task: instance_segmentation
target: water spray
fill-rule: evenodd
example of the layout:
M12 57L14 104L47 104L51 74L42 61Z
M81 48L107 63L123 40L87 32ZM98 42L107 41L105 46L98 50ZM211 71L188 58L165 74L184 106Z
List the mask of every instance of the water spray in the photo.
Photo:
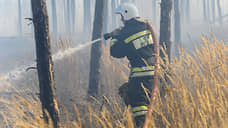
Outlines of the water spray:
M23 77L30 67L36 67L36 63L29 63L31 64L21 66L15 69L10 71L4 75L0 77L0 82L2 82L2 81L10 83L10 81L16 80L20 80ZM71 48L69 48L63 51L59 51L55 54L52 56L53 58L54 63L56 61L62 60L63 58L71 56L71 55L80 50L97 42L102 40L102 38L98 38L98 39L91 41L80 44L75 47Z
M60 51L53 55L52 58L53 56L53 61L56 61L61 60L66 57L70 56L74 53L90 45L92 45L92 44L102 40L100 37L99 39L98 39L84 43L85 44L80 44L77 46L73 48L69 48L63 51Z

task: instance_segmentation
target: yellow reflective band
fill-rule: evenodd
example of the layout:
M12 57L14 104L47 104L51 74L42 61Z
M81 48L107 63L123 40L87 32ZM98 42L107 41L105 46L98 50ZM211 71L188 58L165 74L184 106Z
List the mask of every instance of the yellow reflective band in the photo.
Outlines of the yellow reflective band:
M140 106L136 107L133 107L132 110L133 114L134 112L143 111L147 111L148 109L148 107L146 106Z
M145 115L147 114L147 111L140 111L132 114L134 118L135 117Z
M132 41L134 46L136 49L136 50L141 48L145 47L154 43L152 37L152 35L150 34L139 38Z
M128 43L137 38L151 33L149 30L145 30L143 31L142 31L131 36L124 40L125 43Z
M138 77L149 76L153 76L155 73L155 71L150 71L146 72L139 72L131 73L133 74L129 77Z
M112 39L110 42L110 47L111 47L119 40L115 39Z
M148 66L146 67L136 67L132 69L133 74L135 72L140 72L145 71L154 70L156 68L153 66Z

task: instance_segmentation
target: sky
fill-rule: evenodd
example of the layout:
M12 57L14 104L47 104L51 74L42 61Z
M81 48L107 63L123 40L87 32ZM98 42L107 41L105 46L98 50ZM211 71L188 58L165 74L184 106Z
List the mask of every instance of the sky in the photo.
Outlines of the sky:
M0 37L5 36L17 36L18 34L18 0L0 0ZM191 0L192 4L191 14L192 18L192 22L196 22L200 21L201 18L202 20L202 8L200 4L198 2L202 0ZM30 0L21 0L22 2L22 14L23 18L27 17L31 17ZM79 24L83 22L83 18L81 18L83 15L83 4L82 0L77 0L76 6L79 11L75 13L79 17L77 20ZM139 8L141 11L146 12L147 10L151 10L150 5L146 4L152 0L141 0L137 2L137 3L139 7L146 7L144 8ZM31 36L32 26L30 25L31 26L26 25L30 22L23 20L23 35L27 36ZM59 9L57 11L59 26L62 31L65 31L62 24L64 23L63 10ZM227 6L228 4L228 0L221 0L221 4L224 14L228 14L228 10ZM63 0L57 0L57 8L62 8L61 6L63 5ZM50 6L49 6L51 1L47 0L48 8L48 12L51 13ZM148 14L142 13L142 17L148 18ZM82 30L82 25L78 25L78 30ZM158 4L157 7L159 7L159 0L158 0ZM51 17L50 20L51 22Z

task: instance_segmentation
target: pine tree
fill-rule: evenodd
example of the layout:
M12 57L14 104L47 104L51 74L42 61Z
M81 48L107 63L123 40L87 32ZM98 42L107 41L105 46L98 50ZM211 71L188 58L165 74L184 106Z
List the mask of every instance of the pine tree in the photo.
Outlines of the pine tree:
M117 20L115 12L115 10L117 7L117 1L115 0L111 0L112 4L111 2L112 10L112 28L116 28L117 26Z
M172 0L162 0L161 3L161 13L160 30L160 45L163 46L165 45L166 49L165 51L168 56L169 59L171 59L171 16L172 4ZM160 52L161 57L163 58L166 56L162 53L164 52Z
M18 0L18 30L19 36L22 36L22 13L21 4L21 0Z
M190 4L191 4L190 1L191 0L186 0L186 19L187 23L191 23L191 22L190 19L191 21L190 8L191 7Z
M52 1L51 5L52 3L52 15L53 25L52 23L53 27L52 25L53 29L53 33L54 37L57 37L58 30L57 19L56 6L56 0L52 0L51 3Z
M72 16L71 21L72 31L74 34L75 30L75 20L76 14L75 10L76 12L75 5L75 0L71 0L71 18Z
M222 1L218 0L217 1L217 6L218 12L218 16L220 20L219 21L221 25L222 23L222 14L221 3L220 2Z
M206 4L206 0L203 0L203 10L204 18L204 22L207 22L208 18L206 8L207 8Z
M105 6L104 19L104 33L107 33L109 28L109 23L108 25L109 21L109 17L110 19L109 14L109 0L106 0L105 3L106 5Z
M91 16L92 18L91 13L91 0L84 0L84 32L86 33L90 33L91 31L91 21L92 19Z
M209 23L211 18L210 9L210 0L207 0L207 6L206 4L207 8L206 7L207 14L207 19L208 17L207 21L208 20L207 22Z
M92 96L96 97L98 96L98 92L100 79L100 63L102 51L102 43L100 40L92 45L91 52L90 68L89 81L88 96ZM92 40L95 40L102 37L103 30L104 26L104 14L105 4L105 0L96 0L95 11L94 19Z
M67 14L66 19L66 26L67 30L66 30L68 34L71 33L71 22L70 17L71 19L70 14L70 3L71 5L70 0L65 1L67 2L66 7L66 16Z
M216 18L216 13L215 15L216 10L214 9L216 9L216 5L215 0L211 0L212 2L211 6L212 16L212 21L214 22Z
M156 18L157 20L157 11L156 13L157 7L157 1L156 0L152 0L152 6L153 10L152 8L153 13L152 11L153 17L152 15L153 24L155 24L155 28L157 24L156 20L157 22Z
M175 21L174 26L175 35L174 44L175 55L178 57L179 56L178 51L178 47L182 46L181 45L180 42L181 44L181 25L180 10L180 1L178 0L174 0L174 17Z
M53 122L53 126L54 128L58 128L60 127L59 120L60 122L59 115L59 111L57 102L56 98L55 85L54 77L53 64L51 52L50 40L49 31L49 26L47 9L45 0L32 0L31 2L32 8L33 20L35 35L36 47L37 65L39 82L40 94L40 98L42 105L43 114L46 122L49 123L48 121L48 117L46 113L46 109L49 114Z

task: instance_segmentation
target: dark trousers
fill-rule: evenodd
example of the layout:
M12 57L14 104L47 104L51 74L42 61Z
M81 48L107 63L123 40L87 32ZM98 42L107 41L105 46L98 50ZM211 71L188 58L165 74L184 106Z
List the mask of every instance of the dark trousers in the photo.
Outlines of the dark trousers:
M134 78L130 78L128 82L129 83L124 84L120 89L120 94L121 96L124 100L126 104L131 106L132 108L137 107L144 106L148 106L150 102L151 91L152 87L153 77L136 77ZM136 124L138 127L142 127L144 123L145 119L145 115L142 115L138 116L134 116Z
M142 105L147 106L148 106L150 101L151 91L152 87L153 77L136 77L134 78L130 78L128 84L128 92L127 92L129 99L129 105L131 105L131 107L144 106Z

